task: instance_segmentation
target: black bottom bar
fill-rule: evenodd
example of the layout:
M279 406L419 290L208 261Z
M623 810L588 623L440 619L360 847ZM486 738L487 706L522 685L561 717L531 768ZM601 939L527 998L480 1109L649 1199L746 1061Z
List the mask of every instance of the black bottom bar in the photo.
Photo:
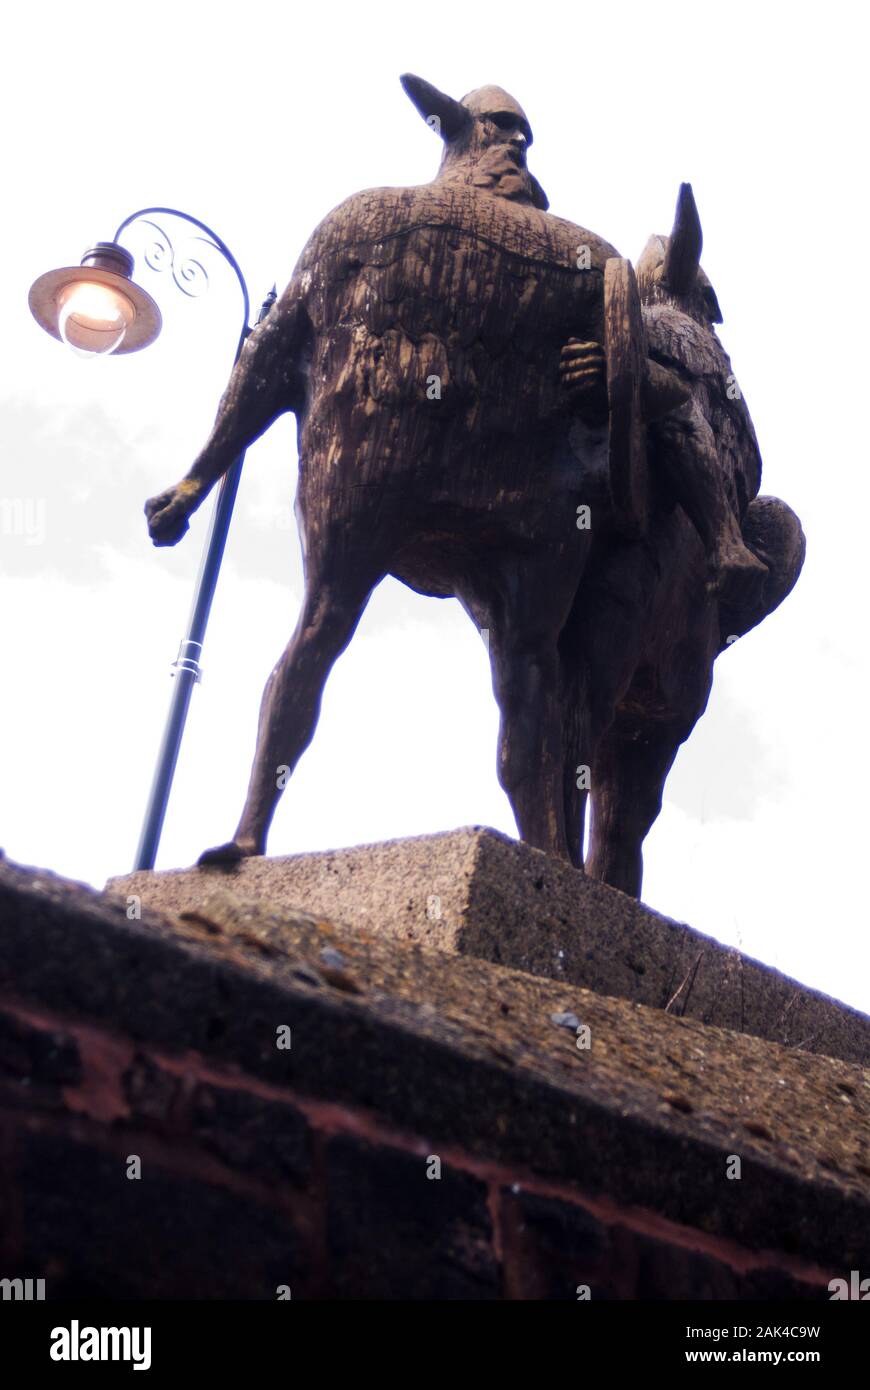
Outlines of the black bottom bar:
M586 1379L590 1369L661 1376L683 1367L702 1376L713 1366L764 1365L775 1371L797 1365L834 1375L860 1364L870 1329L870 1310L840 1302L762 1303L583 1303L561 1313L536 1305L487 1308L475 1303L401 1306L291 1301L274 1303L36 1302L0 1301L4 1361L27 1374L32 1370L95 1376L102 1368L114 1376L134 1375L134 1357L157 1383L183 1372L216 1374L222 1384L235 1375L301 1371L307 1381L313 1369L333 1381L346 1363L355 1376L374 1374L378 1362L405 1380L419 1374L430 1385L443 1364L444 1375L456 1377L459 1346L467 1372L468 1352L480 1348L491 1382L502 1366L516 1378L517 1368L509 1362L523 1345L537 1368L536 1381L573 1366ZM110 1355L115 1345L128 1359L84 1360L94 1349ZM101 1341L100 1328L128 1329ZM71 1356L74 1350L79 1359L52 1359L51 1348ZM370 1358L376 1345L381 1347L373 1365Z

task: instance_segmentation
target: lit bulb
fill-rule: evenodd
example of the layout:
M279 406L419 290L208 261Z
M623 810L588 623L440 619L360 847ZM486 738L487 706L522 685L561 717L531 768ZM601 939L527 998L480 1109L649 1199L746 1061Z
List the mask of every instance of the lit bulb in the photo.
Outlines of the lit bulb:
M128 298L110 286L93 281L82 280L66 285L58 295L58 329L61 339L79 355L89 356L110 354L118 348L135 317L135 307Z

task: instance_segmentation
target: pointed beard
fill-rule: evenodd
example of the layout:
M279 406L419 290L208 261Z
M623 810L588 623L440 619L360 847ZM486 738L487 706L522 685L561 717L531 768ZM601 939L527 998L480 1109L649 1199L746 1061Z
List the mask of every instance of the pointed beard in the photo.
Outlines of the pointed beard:
M469 184L510 200L542 207L546 207L546 199L540 186L526 168L518 165L504 146L494 146L482 151L474 157L469 156L447 164L439 175L439 179L447 182Z

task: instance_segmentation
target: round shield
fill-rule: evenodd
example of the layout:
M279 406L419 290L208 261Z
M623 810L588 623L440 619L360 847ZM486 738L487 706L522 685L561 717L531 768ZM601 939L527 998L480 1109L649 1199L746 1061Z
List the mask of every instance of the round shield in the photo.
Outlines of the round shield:
M607 370L610 438L609 449L610 486L617 528L628 537L639 537L646 531L649 485L645 430L641 397L646 369L646 339L636 278L631 262L622 258L611 258L606 261L604 279L604 344Z

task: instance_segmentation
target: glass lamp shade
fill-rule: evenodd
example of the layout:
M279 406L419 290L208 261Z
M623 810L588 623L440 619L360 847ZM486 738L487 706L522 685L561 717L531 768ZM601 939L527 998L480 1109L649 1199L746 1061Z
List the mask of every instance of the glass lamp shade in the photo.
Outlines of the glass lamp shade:
M119 348L135 318L135 307L127 297L112 286L81 279L63 287L57 296L58 318L58 331L61 339L79 355L107 355Z
M133 257L118 243L101 242L86 252L79 267L65 267L45 273L33 283L29 296L30 309L36 320L47 333L67 344L78 356L89 357L126 354L148 346L158 336L161 326L160 312L154 301L132 278Z

